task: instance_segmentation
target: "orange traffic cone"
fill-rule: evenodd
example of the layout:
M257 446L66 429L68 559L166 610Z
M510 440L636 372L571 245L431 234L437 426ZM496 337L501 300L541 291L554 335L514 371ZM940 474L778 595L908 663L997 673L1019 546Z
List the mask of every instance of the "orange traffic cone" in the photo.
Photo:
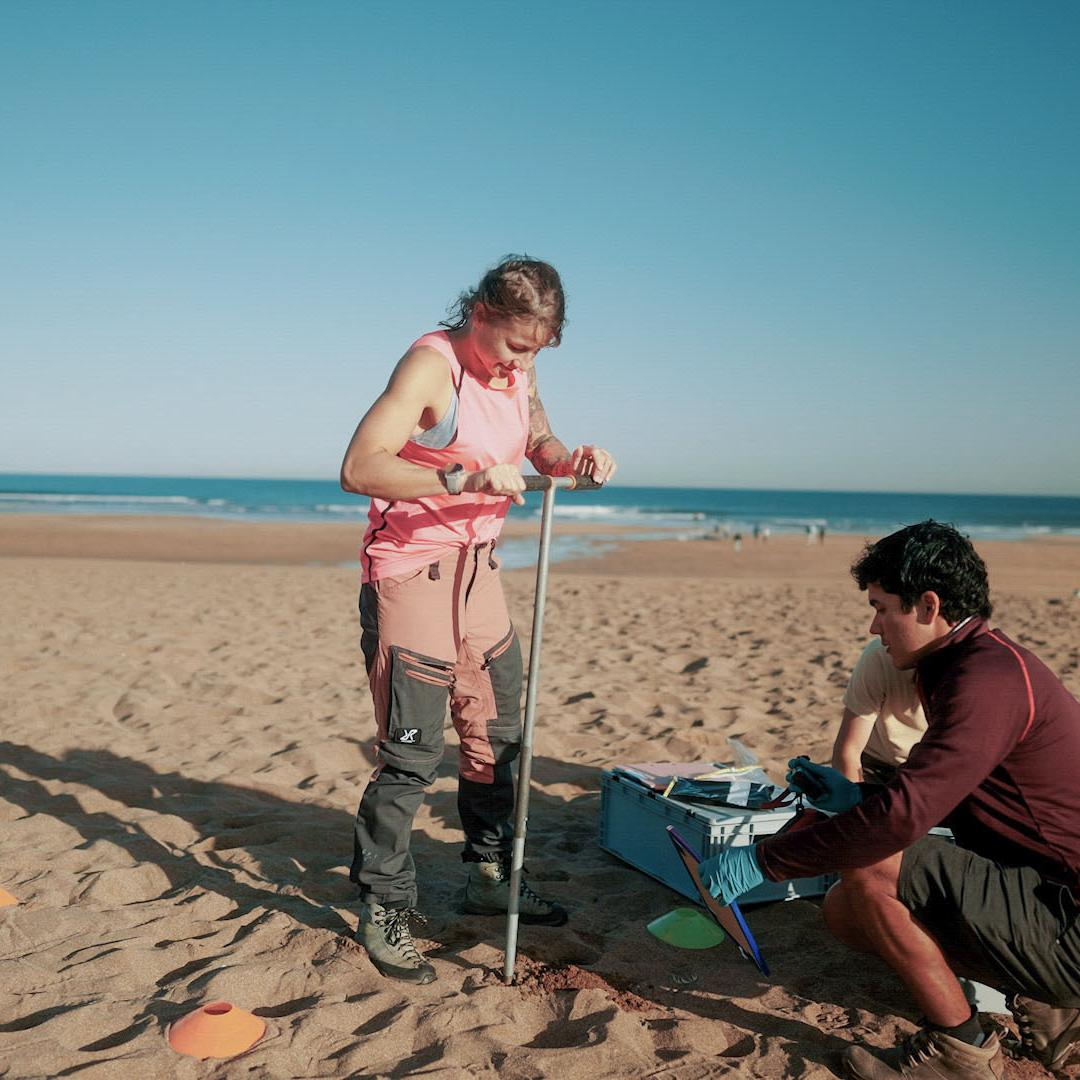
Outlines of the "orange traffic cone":
M232 1057L247 1050L262 1037L267 1027L264 1020L227 1002L212 1002L188 1014L171 1025L168 1030L168 1042L175 1051L200 1059Z
M0 887L0 908L18 904L18 900L11 893Z

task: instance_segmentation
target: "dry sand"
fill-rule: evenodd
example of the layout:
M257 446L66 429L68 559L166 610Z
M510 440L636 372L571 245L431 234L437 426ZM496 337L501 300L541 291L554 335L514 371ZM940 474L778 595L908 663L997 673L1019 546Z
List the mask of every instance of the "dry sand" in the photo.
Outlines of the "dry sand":
M814 900L762 906L749 914L774 970L764 979L727 944L702 954L675 950L647 934L645 923L683 902L680 897L597 847L601 771L618 762L728 758L727 735L739 735L777 779L792 752L826 758L838 718L840 693L868 630L868 607L845 573L860 539L830 535L824 547L775 537L766 545L662 541L627 544L603 558L553 567L546 624L527 862L538 889L564 899L573 916L564 929L521 928L518 987L502 986L503 923L455 913L462 880L452 750L416 824L414 842L436 983L412 989L379 977L349 936L357 917L347 873L353 813L369 771L373 720L357 647L356 572L336 565L355 554L357 527L232 525L192 519L0 517L0 716L0 884L21 901L0 911L0 1077L375 1077L484 1075L579 1078L835 1075L840 1052L855 1039L886 1046L913 1027L914 1007L884 967L830 942ZM990 565L999 622L1080 691L1080 544L980 544ZM163 1036L167 1023L216 998L256 1011L269 1022L268 1037L240 1059L200 1064L171 1052ZM517 570L505 575L510 604L523 638L529 637L533 575ZM1045 1075L1037 1066L1010 1064L1010 1077Z

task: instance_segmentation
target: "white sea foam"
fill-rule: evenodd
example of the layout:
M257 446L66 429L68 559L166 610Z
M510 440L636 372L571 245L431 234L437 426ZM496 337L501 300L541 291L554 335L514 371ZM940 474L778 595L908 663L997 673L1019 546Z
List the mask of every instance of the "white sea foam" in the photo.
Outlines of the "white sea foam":
M568 521L591 522L620 526L649 527L656 528L684 526L689 522L703 522L708 518L704 513L687 511L649 510L640 506L617 506L573 505L571 495L565 503L555 505L554 518ZM532 516L539 517L541 513L539 507Z
M48 494L34 493L0 492L0 501L42 503L73 504L94 503L117 504L170 505L199 505L199 500L184 496L97 495L52 493Z
M558 505L557 504L554 509L555 516L579 519L611 518L640 512L638 507L590 506ZM537 514L541 513L538 509Z
M351 504L317 504L314 508L316 512L321 513L348 515L346 516L366 515L368 510L368 503L364 500L359 500L355 503Z

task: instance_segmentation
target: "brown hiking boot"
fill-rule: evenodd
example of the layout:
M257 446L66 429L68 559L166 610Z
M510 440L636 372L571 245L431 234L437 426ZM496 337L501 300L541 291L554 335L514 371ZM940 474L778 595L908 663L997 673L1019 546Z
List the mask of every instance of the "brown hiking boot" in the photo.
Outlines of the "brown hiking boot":
M435 980L436 975L433 967L416 949L411 933L410 922L427 922L419 912L409 907L395 908L385 907L372 899L361 904L360 920L356 938L365 948L372 963L384 976L411 983L426 984Z
M511 869L507 862L470 862L462 911L467 914L482 915L506 915L509 906ZM519 892L519 921L523 924L535 924L551 926L562 926L569 920L566 910L556 902L541 897L534 892L522 877Z
M907 1038L896 1048L874 1054L862 1046L852 1046L845 1052L843 1062L846 1075L857 1080L947 1080L1003 1080L1005 1065L997 1033L989 1034L981 1046L975 1046L932 1029L924 1029Z
M1080 1040L1080 1008L1055 1007L1021 995L1013 995L1008 1000L1008 1005L1020 1031L1020 1044L1014 1048L1018 1054L1034 1059L1050 1069L1057 1069L1063 1065L1074 1043Z

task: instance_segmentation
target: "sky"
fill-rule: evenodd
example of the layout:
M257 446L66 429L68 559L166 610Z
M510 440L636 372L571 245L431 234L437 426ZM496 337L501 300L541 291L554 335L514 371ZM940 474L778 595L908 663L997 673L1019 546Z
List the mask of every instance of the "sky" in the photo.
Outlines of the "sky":
M438 2L5 0L0 14L0 471L335 478L350 435L410 342L445 319L447 306L507 252L550 260L566 283L569 321L561 348L540 354L538 385L554 430L569 446L596 442L616 455L624 484L1080 495L1080 5L1069 3L620 0Z

